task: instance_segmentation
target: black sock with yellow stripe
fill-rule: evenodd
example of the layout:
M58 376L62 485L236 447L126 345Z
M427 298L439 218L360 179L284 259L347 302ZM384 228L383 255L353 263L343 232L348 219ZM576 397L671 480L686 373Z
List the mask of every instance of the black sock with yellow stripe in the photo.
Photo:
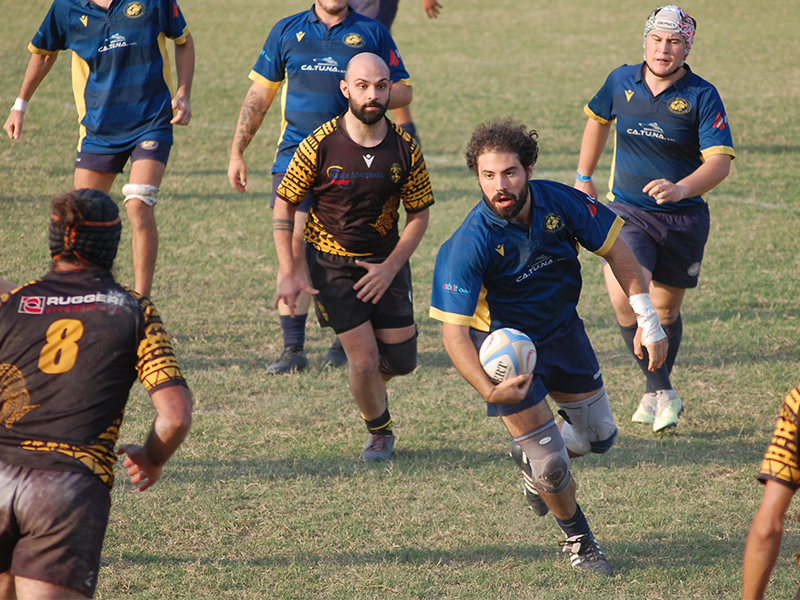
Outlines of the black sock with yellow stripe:
M377 418L373 420L364 419L367 428L370 434L381 435L392 435L392 419L387 406L383 414Z

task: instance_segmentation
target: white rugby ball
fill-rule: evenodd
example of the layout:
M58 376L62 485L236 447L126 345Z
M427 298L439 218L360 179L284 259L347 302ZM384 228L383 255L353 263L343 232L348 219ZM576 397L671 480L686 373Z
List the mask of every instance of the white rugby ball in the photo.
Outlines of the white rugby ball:
M521 331L511 328L501 328L491 333L482 344L479 353L479 358L485 372L493 382L498 383L521 374L533 373L537 358L535 346L529 337Z

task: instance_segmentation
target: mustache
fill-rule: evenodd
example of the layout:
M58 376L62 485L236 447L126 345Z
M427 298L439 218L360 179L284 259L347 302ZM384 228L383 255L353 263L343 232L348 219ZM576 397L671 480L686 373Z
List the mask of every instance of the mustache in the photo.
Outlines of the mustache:
M492 198L492 202L496 202L500 201L509 200L515 201L518 199L516 195L506 192L497 192Z

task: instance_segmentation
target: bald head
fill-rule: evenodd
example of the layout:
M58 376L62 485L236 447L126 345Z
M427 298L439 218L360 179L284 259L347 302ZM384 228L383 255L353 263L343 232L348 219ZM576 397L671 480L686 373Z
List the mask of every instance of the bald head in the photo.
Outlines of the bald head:
M382 79L390 81L390 72L388 67L381 57L373 53L365 52L356 55L350 60L347 66L345 74L345 81L351 86L356 79L363 79L367 81L378 81Z
M340 88L344 96L348 99L349 111L355 118L367 125L375 125L382 120L389 105L392 84L389 69L385 62L377 55L370 53L362 53L355 56L349 61L345 74L344 80L340 82Z

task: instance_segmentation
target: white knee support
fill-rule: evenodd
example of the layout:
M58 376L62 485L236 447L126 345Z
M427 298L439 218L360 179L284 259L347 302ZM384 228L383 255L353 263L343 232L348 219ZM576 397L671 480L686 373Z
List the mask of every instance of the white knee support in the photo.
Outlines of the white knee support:
M159 187L145 184L129 184L123 185L122 192L125 196L124 204L126 205L130 200L135 198L140 200L152 208L158 202Z
M601 454L610 449L616 436L617 428L613 417L605 388L602 388L599 392L584 400L572 403L556 403L559 408L558 412L565 420L561 428L561 433L567 447L573 454L584 455L590 452Z
M538 491L550 494L558 494L564 492L572 481L569 468L570 464L568 453L563 440L554 421L552 420L543 426L527 434L514 438L528 458L532 473L533 485Z

